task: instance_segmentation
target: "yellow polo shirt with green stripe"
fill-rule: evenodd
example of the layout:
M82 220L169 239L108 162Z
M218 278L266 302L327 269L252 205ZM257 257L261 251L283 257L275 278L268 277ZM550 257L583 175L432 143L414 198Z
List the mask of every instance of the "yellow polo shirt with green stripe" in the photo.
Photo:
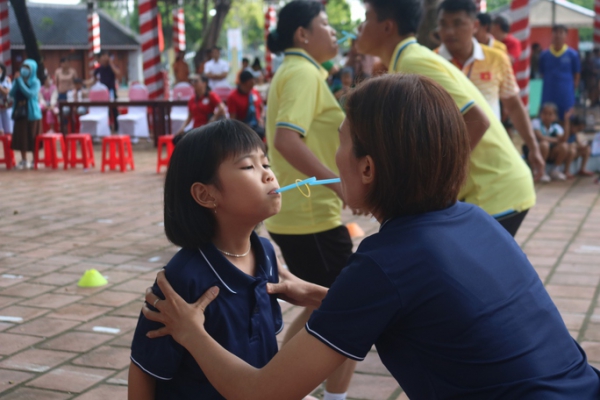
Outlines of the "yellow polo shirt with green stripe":
M459 199L479 206L492 216L498 217L515 212L520 212L531 208L535 203L536 198L532 175L529 169L511 141L506 131L481 93L463 73L449 62L425 47L418 44L414 38L409 38L398 44L390 62L390 71L418 74L431 78L447 90L463 113L467 112L474 103L483 110L490 122L490 126L470 156L469 174L466 182L459 194Z
M322 163L337 174L338 170L335 161L335 154L339 145L338 129L344 118L344 113L326 83L327 71L322 67L302 49L293 48L286 51L284 61L278 69L270 85L267 104L267 114L266 133L271 167L281 187L293 183L298 179L308 178L290 165L274 146L274 136L277 128L285 128L298 132L304 142ZM341 225L341 201L333 191L324 186L311 186L310 190L311 194L308 199L298 190L291 190L282 194L282 207L280 212L264 222L268 231L279 234L312 234L332 229ZM307 188L301 188L305 193Z

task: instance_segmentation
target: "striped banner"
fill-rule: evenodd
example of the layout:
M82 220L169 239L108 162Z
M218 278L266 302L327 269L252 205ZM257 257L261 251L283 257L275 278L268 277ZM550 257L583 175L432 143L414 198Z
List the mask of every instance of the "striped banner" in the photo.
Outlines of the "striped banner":
M595 0L594 5L595 16L594 19L594 27L593 38L594 48L600 48L600 0Z
M158 13L157 0L139 0L139 17L140 35L142 43L142 48L143 70L145 84L148 89L150 99L154 99L161 98L163 94L163 85L162 74L160 69L161 55L159 48L158 19Z
M530 30L529 19L530 5L529 0L512 0L510 7L510 18L512 22L510 29L510 33L514 35L521 43L522 52L519 58L513 66L517 82L520 89L520 96L525 106L528 106L529 94L530 60Z
M267 36L269 35L270 31L276 29L277 25L277 17L274 6L270 5L267 9L265 16L265 44L267 43ZM273 58L271 53L265 45L265 59L266 78L269 79L273 76L273 72L272 63Z
M9 11L8 0L0 0L0 60L6 67L8 77L12 75L12 64L10 47L9 28Z
M89 46L88 55L88 64L90 72L94 71L96 64L96 56L100 53L101 49L100 32L100 25L98 13L94 11L88 12L88 42Z
M174 50L179 51L185 51L186 47L185 27L184 12L183 6L173 10L173 46Z
M477 11L480 12L484 13L487 12L487 4L486 0L474 0L477 8Z

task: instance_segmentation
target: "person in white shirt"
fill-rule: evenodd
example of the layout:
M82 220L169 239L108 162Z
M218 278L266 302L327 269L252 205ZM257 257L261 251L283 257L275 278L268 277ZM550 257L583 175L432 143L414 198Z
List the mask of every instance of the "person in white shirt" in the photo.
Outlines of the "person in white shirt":
M9 111L11 108L9 97L9 93L12 87L11 80L7 73L6 66L0 63L0 134L7 134L12 133L12 124L10 118Z
M215 46L212 50L212 59L206 62L204 69L204 75L209 78L209 86L211 89L222 88L229 88L230 86L227 80L227 76L229 71L229 64L224 60L220 60L220 48Z

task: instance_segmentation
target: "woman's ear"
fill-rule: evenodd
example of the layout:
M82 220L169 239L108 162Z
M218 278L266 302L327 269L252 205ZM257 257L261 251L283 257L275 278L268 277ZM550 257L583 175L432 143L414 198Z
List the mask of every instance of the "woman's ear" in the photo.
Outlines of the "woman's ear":
M368 185L372 184L375 179L375 168L374 161L370 155L366 155L359 160L358 165L359 171L361 178L362 183Z
M195 182L191 187L190 192L195 202L204 207L210 209L216 208L216 199L214 193L215 188L211 185L207 185L199 182Z

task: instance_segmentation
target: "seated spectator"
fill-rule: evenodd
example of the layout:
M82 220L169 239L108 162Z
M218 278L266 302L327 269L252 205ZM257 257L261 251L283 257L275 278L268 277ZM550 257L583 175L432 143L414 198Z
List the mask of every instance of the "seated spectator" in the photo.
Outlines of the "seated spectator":
M255 58L251 67L252 70L257 84L261 84L265 83L265 74L262 67L259 57L255 57Z
M43 131L53 131L57 122L58 106L57 108L58 93L57 88L50 77L47 77L41 89L39 98L43 121Z
M570 172L570 163L580 157L581 157L581 165L577 174L583 176L593 176L594 173L586 169L587 163L591 153L591 147L586 140L582 140L580 134L585 128L585 121L580 117L575 115L570 118L570 133L567 142L569 149L569 154L565 163L565 174L567 178L571 178L575 177Z
M80 102L89 98L89 91L83 87L83 80L78 78L74 80L74 89L67 91L67 101L72 102ZM85 115L88 111L87 107L79 106L77 109L77 115ZM66 108L68 114L69 108ZM65 112L65 110L62 111Z
M231 92L227 100L227 106L231 118L242 121L252 129L264 140L265 134L264 123L262 119L263 111L263 101L259 93L254 89L255 81L254 75L250 72L245 70L240 75L240 82L237 88Z
M566 175L560 171L560 167L566 160L569 153L569 146L566 142L565 130L558 122L557 106L553 103L544 103L541 108L540 113L540 118L532 120L532 125L535 134L540 146L540 150L545 161L555 163L549 176L546 172L539 181L543 182L548 182L552 179L557 180L566 180ZM565 114L565 124L567 126L572 109Z
M335 97L338 101L343 107L343 98L349 91L352 88L354 79L353 72L351 68L346 67L341 70L339 84L331 86L331 89Z
M243 71L248 71L251 73L253 73L254 72L250 66L250 63L248 58L244 57L242 60L242 64L240 69L237 75L236 82L237 85L239 85L240 81L240 76Z
M180 140L184 133L186 127L193 121L193 128L197 128L222 117L225 115L225 108L221 99L217 94L213 92L208 84L209 80L206 76L192 75L189 80L194 87L195 93L188 102L188 117L173 139L174 145Z

